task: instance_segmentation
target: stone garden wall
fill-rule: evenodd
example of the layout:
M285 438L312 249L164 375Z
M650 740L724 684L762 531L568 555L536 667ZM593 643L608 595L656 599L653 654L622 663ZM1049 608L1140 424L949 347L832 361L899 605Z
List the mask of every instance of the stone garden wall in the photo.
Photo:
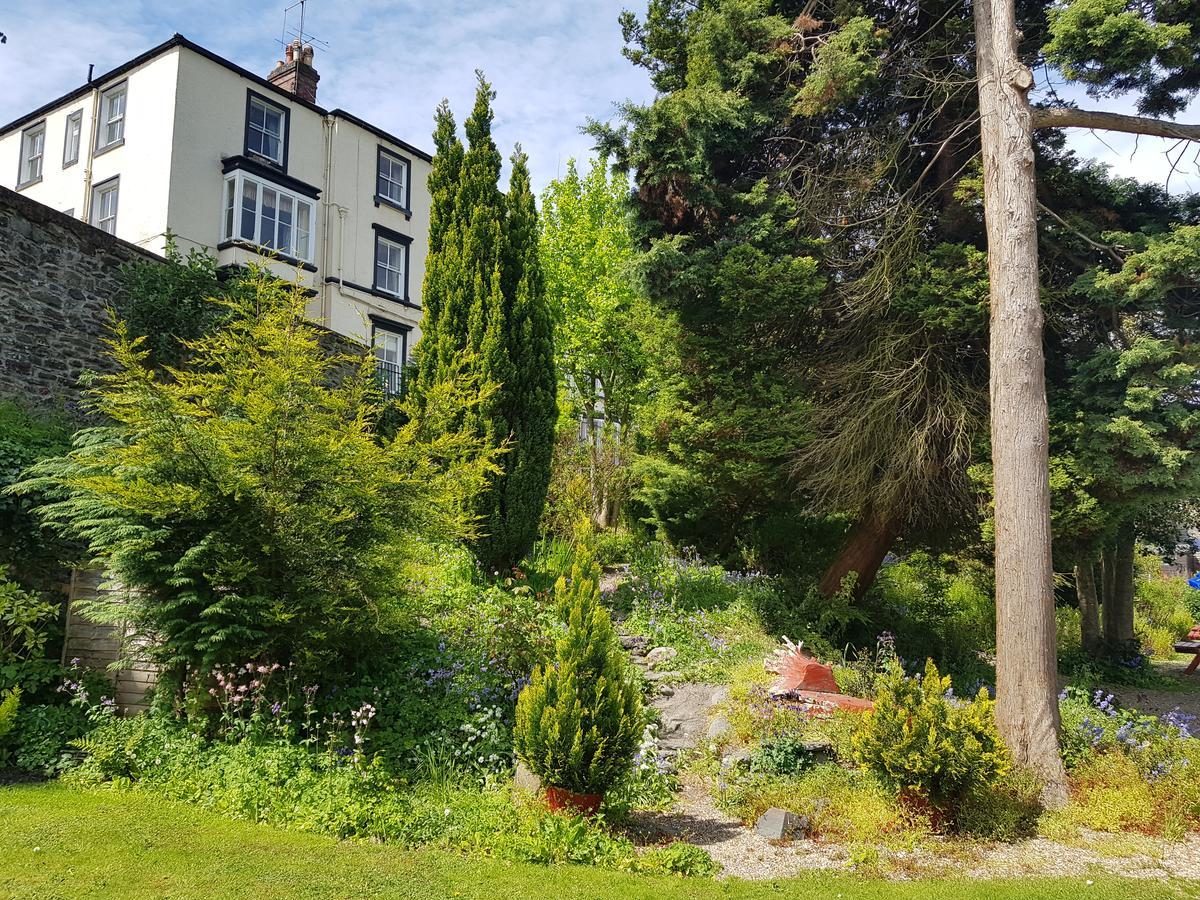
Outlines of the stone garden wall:
M102 339L108 318L107 308L119 302L122 291L121 266L138 259L160 259L136 246L4 188L0 188L0 397L11 397L35 405L51 404L75 409L79 398L78 377L86 370L104 370Z

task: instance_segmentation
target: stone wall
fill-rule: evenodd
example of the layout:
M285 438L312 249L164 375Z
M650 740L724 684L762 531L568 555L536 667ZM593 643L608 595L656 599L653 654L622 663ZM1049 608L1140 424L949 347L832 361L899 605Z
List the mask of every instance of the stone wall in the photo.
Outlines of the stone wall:
M35 405L53 404L75 409L79 398L78 378L87 370L105 369L102 339L108 319L107 308L119 302L122 291L121 265L140 259L157 260L157 256L5 188L0 188L0 397L11 397Z

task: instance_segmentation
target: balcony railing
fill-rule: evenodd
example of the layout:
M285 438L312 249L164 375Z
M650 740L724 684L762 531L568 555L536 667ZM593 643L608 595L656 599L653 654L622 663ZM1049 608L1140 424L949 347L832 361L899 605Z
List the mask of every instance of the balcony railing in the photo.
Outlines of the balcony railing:
M401 397L404 390L404 367L398 364L387 362L383 360L376 360L377 377L384 395L388 399Z

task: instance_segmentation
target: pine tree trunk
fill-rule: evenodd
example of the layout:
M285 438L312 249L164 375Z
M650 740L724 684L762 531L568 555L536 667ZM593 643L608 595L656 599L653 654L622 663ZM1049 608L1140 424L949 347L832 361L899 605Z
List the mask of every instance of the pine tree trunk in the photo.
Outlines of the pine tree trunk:
M1111 552L1112 592L1106 603L1104 618L1104 637L1108 644L1115 648L1134 640L1134 613L1133 606L1134 584L1134 531L1132 525L1122 525L1119 530L1115 546Z
M900 533L900 520L895 517L885 520L869 508L851 531L839 554L828 568L819 585L820 592L826 597L834 595L841 589L842 582L851 572L858 573L853 594L856 600L862 598L873 583L883 561Z
M1090 559L1086 559L1076 565L1074 570L1081 625L1081 639L1083 648L1089 655L1096 656L1102 642L1094 562Z
M1034 770L1044 780L1043 802L1054 807L1066 803L1065 774L1059 750L1059 724L1048 474L1048 414L1045 388L1042 316L1039 287L1035 178L1029 98L1034 78L1016 55L1017 33L1013 0L975 0L974 8L991 304L990 345L991 430L994 477L997 634L997 725L1017 764Z

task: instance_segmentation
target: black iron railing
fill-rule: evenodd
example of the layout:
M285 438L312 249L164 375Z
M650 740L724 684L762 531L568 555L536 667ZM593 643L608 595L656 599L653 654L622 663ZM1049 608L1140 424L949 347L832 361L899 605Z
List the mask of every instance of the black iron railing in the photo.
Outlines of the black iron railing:
M390 398L400 397L403 393L404 387L404 366L377 359L376 364L377 376L385 397Z

